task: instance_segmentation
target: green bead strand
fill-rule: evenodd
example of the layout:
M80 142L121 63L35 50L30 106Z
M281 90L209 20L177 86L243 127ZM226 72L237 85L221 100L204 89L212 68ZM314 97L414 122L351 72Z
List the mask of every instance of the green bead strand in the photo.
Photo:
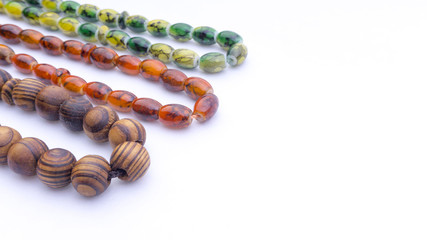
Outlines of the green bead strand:
M78 19L71 17L63 17L65 18L61 18L58 22L58 26L62 33L63 33L68 36L77 36L77 29L80 23Z
M91 22L96 22L98 21L98 17L97 13L99 10L99 8L97 6L89 4L83 4L82 6L81 4L77 10L77 12L78 16L82 18L84 21Z
M130 38L130 37L126 32L119 30L111 30L107 33L106 38L106 40L108 44L108 45L117 50L126 50L127 48L126 44Z
M151 57L160 61L164 63L170 63L172 59L172 53L174 50L172 47L166 44L160 43L155 43L157 44L152 44L149 49L149 53Z
M31 6L29 7L27 7L23 10L22 15L25 21L33 25L39 25L40 22L39 21L40 16L43 12L40 8Z
M201 69L206 72L211 73L215 73L223 71L226 67L226 62L224 54L215 52L211 52L204 55L200 58L200 69Z
M151 44L147 39L140 37L132 37L134 38L130 38L127 42L127 47L130 52L137 56L143 57L147 55Z
M65 1L60 4L59 9L65 16L73 17L77 17L77 11L80 6L80 4L74 1Z
M51 12L45 12L41 14L39 18L40 25L46 29L53 31L57 31L59 29L57 24L58 20L60 17L57 13Z
M156 37L163 37L167 36L167 29L170 23L164 20L151 20L153 21L149 21L147 25L147 31L151 34Z
M190 40L192 39L192 35L191 34L193 29L190 25L183 23L177 23L170 26L168 31L170 36L174 39L181 42L185 42Z
M187 49L176 49L172 54L173 63L177 65L179 67L187 69L193 69L197 67L199 63L199 55L195 52L191 50Z
M84 40L90 42L97 42L97 38L96 35L98 28L98 27L96 24L92 23L84 23L79 26L77 30L77 34Z
M126 18L125 23L126 27L130 29L132 31L136 33L141 33L146 31L146 25L148 21L147 20L145 17L138 15L134 15Z

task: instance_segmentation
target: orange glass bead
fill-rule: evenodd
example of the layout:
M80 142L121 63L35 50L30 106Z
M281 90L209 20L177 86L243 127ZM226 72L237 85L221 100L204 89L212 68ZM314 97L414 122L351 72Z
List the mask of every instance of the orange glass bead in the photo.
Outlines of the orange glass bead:
M21 28L15 25L11 24L5 24L0 26L0 38L7 43L13 44L17 44L21 42L20 41L19 35L22 30Z
M138 75L139 73L139 66L141 62L141 60L137 57L130 55L123 55L117 58L117 67L124 73L131 75Z
M191 77L186 79L184 84L185 88L185 91L188 96L193 99L197 99L202 96L209 93L213 93L214 92L212 87L209 82L201 78L195 77Z
M85 80L77 76L71 75L64 77L61 82L62 87L67 90L74 94L79 95L83 95L85 94L84 90L83 90L87 83Z
M48 53L46 54L57 56L62 54L63 42L60 38L53 36L45 36L40 39L40 46L44 52Z
M37 64L33 69L32 71L35 76L40 79L48 81L51 81L52 77L54 76L56 72L56 68L51 65L47 64Z
M184 90L184 83L187 78L187 76L181 71L174 69L167 69L161 76L161 81L165 88L171 91L180 91Z
M98 47L93 50L90 54L90 58L92 63L97 67L101 69L111 69L115 67L116 65L116 61L118 57L118 54L113 50L109 48L105 47Z
M12 63L12 58L15 54L15 53L12 49L5 45L1 44L0 45L0 65L8 65Z
M86 43L88 44L83 45L81 55L81 60L86 63L89 64L91 64L91 60L90 55L93 50L97 48L95 44L90 43Z
M149 80L158 81L163 73L167 70L167 68L165 64L157 60L151 59L147 59L143 61L142 61L139 67L141 73L144 78Z
M219 105L219 101L216 95L212 94L209 93L199 98L195 103L193 116L197 121L202 122L206 121L213 117L217 111Z
M159 119L158 115L159 111L162 106L159 102L153 99L147 98L138 98L133 101L132 106L132 113L139 119L147 121L153 121Z
M26 54L17 54L12 57L12 63L16 69L22 73L27 74L28 74L32 73L32 69L39 63L31 56Z
M87 83L83 90L85 91L87 97L95 104L100 105L107 104L107 99L108 95L112 92L112 89L107 85L103 83L99 82L89 82L91 83Z
M70 40L63 42L63 48L62 48L64 55L74 60L81 60L81 57L82 49L84 45L82 42L75 40Z
M127 91L121 90L116 90L118 91L113 91L108 95L107 100L108 104L115 110L121 112L130 112L131 110L132 103L137 97L132 93Z
M70 74L70 73L67 69L63 68L58 68L55 73L52 77L51 80L52 84L59 86L61 85L62 80L65 76L69 76Z
M43 34L35 30L31 29L27 29L20 32L19 37L24 46L31 49L40 49L40 44L39 46L40 40L43 36Z
M166 126L172 128L178 128L176 129L184 128L188 127L191 124L192 120L192 110L187 107L184 106L179 104L170 104L164 106L160 108L159 113L159 121Z

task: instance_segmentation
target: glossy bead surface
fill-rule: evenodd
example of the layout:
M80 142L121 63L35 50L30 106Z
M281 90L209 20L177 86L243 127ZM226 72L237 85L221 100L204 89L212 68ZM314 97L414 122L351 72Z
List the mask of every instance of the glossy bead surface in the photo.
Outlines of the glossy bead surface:
M81 57L82 49L84 45L82 42L74 40L70 40L63 42L63 54L70 58L70 59L77 60L81 60Z
M15 86L12 92L12 97L15 104L17 106L21 109L25 111L34 111L35 109L35 103L37 94L47 85L44 84L39 80L28 78L27 78L18 82Z
M5 42L11 44L16 44L20 43L20 40L19 35L22 30L21 28L15 25L11 24L5 24L0 26L0 38Z
M217 39L216 40L219 46L221 46L224 50L228 51L230 47L237 43L239 43L243 42L243 41L242 37L238 34L234 32L230 31L222 31L217 35Z
M63 68L59 68L54 72L56 73L52 76L51 81L53 85L57 85L60 86L63 78L66 76L70 75L70 73L67 69Z
M134 38L130 38L127 42L127 47L129 51L135 55L140 56L140 57L145 56L148 54L148 50L151 44L147 39L140 37L132 37Z
M1 100L5 102L7 104L12 106L15 105L12 96L13 90L14 88L20 80L21 79L12 78L7 81L6 82L2 87L0 97L1 95Z
M112 69L116 66L116 62L118 57L118 54L113 50L109 48L105 47L98 47L92 51L90 55L91 61L95 66L101 69Z
M227 53L227 62L232 66L238 66L242 64L246 59L248 54L248 50L246 46L245 45L241 43L237 43L230 48Z
M164 87L169 90L172 91L183 91L184 89L184 83L187 78L187 76L182 72L178 70L174 69L167 69L161 76L161 81Z
M112 170L107 160L100 156L96 155L87 155L76 162L73 168L71 175L71 181L73 186L77 192L86 197L93 197L101 194L107 189L110 184L109 173Z
M193 99L197 99L202 96L209 93L213 93L213 89L210 83L205 80L201 78L195 77L191 77L186 79L184 84L185 88L185 91L188 96Z
M158 119L158 115L159 111L162 106L159 102L153 99L149 98L138 98L137 100L136 98L132 104L132 111L133 115L139 119L146 121L154 121Z
M167 70L167 68L165 64L158 60L150 59L146 59L141 62L140 67L140 71L143 77L146 79L154 81L158 81L163 73Z
M139 68L141 61L139 58L131 55L123 55L119 57L118 57L116 63L117 61L117 67L124 73L131 75L137 75L140 73Z
M126 27L130 29L132 31L136 33L141 33L146 31L146 24L147 20L145 17L138 15L134 15L126 18L125 23Z
M12 57L12 63L15 68L22 73L27 74L33 73L32 72L32 70L38 63L35 58L32 57L32 56L25 54L17 54Z
M83 90L85 91L87 97L95 104L100 105L107 104L107 99L108 95L112 92L112 89L107 85L103 83L99 82L89 82L91 83L86 84Z
M83 45L81 53L81 60L86 63L89 64L91 64L91 60L90 55L93 50L97 48L96 44L88 43L84 45Z
M41 4L40 0L25 0L25 2L32 6L35 6L40 7L41 5Z
M5 13L10 17L16 19L21 19L22 17L22 13L24 9L26 6L24 3L16 1L9 1L11 2L7 2L4 6Z
M59 29L57 24L58 20L60 17L57 13L51 12L45 12L40 15L39 20L41 26L48 30L55 31L56 31Z
M130 182L134 182L144 176L150 165L150 157L147 150L140 143L134 142L126 142L117 146L114 150L111 156L110 160L111 170L124 170L124 175L119 177L119 179Z
M0 126L0 165L4 165L7 164L7 155L12 145L13 145L17 142L22 138L19 132L12 128L4 126Z
M117 27L117 19L119 15L120 14L116 11L112 9L103 9L99 11L98 12L98 18L100 22L110 27Z
M87 112L84 118L83 123L83 127L84 131L89 138L97 142L104 142L108 141L108 134L111 127L119 118L116 112L111 108L107 106L96 106Z
M58 26L61 32L66 35L72 37L77 36L77 34L76 32L78 27L80 23L76 18L70 17L64 17L58 20Z
M115 90L117 91L113 91L108 95L107 100L108 104L115 110L121 112L130 112L132 103L137 97L132 93L127 91L121 90Z
M45 36L40 39L40 46L42 50L46 53L50 55L57 56L62 55L63 47L63 42L60 38L53 36Z
M0 45L0 65L10 65L12 62L12 58L15 54L15 53L12 49L5 45L1 44Z
M61 104L65 101L70 98L69 93L65 90L59 87L54 85L50 85L43 88L37 95L35 103L35 108L38 115L47 120L52 121L59 120L59 111Z
M47 64L38 64L32 69L33 75L42 80L45 82L49 83L56 72L56 68L54 66Z
M8 80L12 79L12 76L6 71L2 69L0 69L0 92L1 94L1 90L3 86Z
M198 66L200 57L197 53L191 50L187 49L177 49L173 51L172 55L173 63L177 65L179 67L187 69L193 69L197 67Z
M111 30L107 33L106 37L106 41L108 44L108 45L117 50L126 50L127 48L126 44L130 37L127 33L121 30Z
M203 45L211 45L215 44L215 42L216 30L210 27L204 26L200 27L196 27L193 31L192 36L194 40L195 41Z
M0 2L0 13L5 13L4 6L4 4L1 0Z
M212 94L209 93L199 98L196 102L194 108L193 116L197 121L202 122L206 121L213 117L217 111L219 105L219 101L216 95Z
M37 163L40 157L48 150L48 146L41 140L37 138L23 138L11 147L9 151L7 156L8 164L9 168L16 173L27 176L31 176L36 175L36 171Z
M127 141L136 142L140 143L140 144L144 145L146 140L146 133L145 129L141 123L133 119L125 118L127 119L122 119L115 122L112 126L109 133L109 139L110 145L114 148L123 143Z
M98 30L98 26L96 24L92 23L84 23L80 25L77 30L78 35L85 41L90 42L97 42L97 39L96 34Z
M81 4L77 10L77 12L78 16L82 18L85 21L90 22L94 22L98 21L98 17L97 13L99 10L99 8L97 6L89 4Z
M44 12L39 8L30 6L23 9L22 13L22 17L23 15L25 21L33 25L39 25L39 19L40 15Z
M63 1L59 6L59 10L66 16L73 17L77 17L77 9L79 8L80 4L74 1Z
M125 11L123 12L119 15L117 20L117 24L120 29L126 29L126 24L125 22L128 17L129 17L129 13Z
M41 3L42 7L48 11L57 12L59 11L59 6L61 2L61 0L41 0Z
M167 36L167 29L169 25L169 22L162 20L156 19L158 20L152 20L147 23L147 31L151 34L156 37L163 37Z
M226 67L226 62L224 54L215 52L211 52L204 55L200 58L200 69L201 69L206 72L211 73L215 73L223 71Z
M152 44L149 49L149 53L151 57L160 61L164 63L170 63L172 59L172 53L174 50L172 47L166 44L160 43L155 43L157 44Z
M60 120L66 128L72 131L83 131L83 120L85 115L89 110L93 108L92 104L84 97L73 97L63 102L61 106L59 112L59 118Z
M43 183L52 188L61 188L67 186L71 181L71 172L76 160L73 154L67 150L59 148L56 148L46 151L40 158L38 162L36 171L39 178Z
M25 46L26 47L32 49L40 49L40 44L39 46L40 41L43 36L43 34L35 30L30 29L26 29L22 31L21 31L19 35L19 37L21 41Z
M110 31L109 27L105 26L107 25L101 25L103 26L99 26L96 36L99 42L103 45L108 45L108 43L106 39L106 36L109 31Z
M185 42L191 40L192 38L192 33L193 27L185 23L177 23L172 25L169 28L169 36L170 36L174 39L181 42Z
M179 104L168 104L170 105L165 105L159 109L159 121L166 126L170 128L174 128L179 129L188 127L191 124L192 120L191 116L192 114L192 110L187 107L184 106Z
M66 76L62 79L61 84L64 89L68 90L71 95L84 95L84 88L87 83L85 80L77 76L71 75L67 76Z

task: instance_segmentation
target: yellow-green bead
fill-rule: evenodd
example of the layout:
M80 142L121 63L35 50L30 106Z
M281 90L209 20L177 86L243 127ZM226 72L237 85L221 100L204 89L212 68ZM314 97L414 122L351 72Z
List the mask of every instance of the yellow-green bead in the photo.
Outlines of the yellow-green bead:
M59 29L57 24L58 20L60 17L57 13L51 12L46 12L42 14L41 13L39 20L41 26L49 30L56 31Z
M22 15L23 16L25 21L33 25L39 25L39 18L40 16L43 12L40 8L31 6L29 7L27 7L23 10Z
M58 12L59 10L59 5L61 4L61 0L41 0L41 3L42 7L48 11Z
M151 34L156 37L163 37L167 36L167 29L170 23L164 20L151 20L153 21L149 21L147 25L147 31Z
M77 36L77 29L80 23L78 19L71 17L63 17L65 18L61 18L58 22L58 26L62 33L63 33L68 36Z
M160 43L155 43L157 44L152 44L148 50L151 57L160 61L164 63L170 63L172 59L172 54L174 50L172 47L166 44Z
M112 9L103 9L98 12L98 19L104 24L110 27L117 27L117 19L119 15L120 14L116 11Z
M108 45L108 43L106 39L106 36L109 31L110 30L108 26L104 25L103 25L99 27L96 36L97 34L97 38L99 42L103 45Z
M94 22L98 21L98 17L97 13L99 10L100 9L96 6L91 4L83 4L82 6L81 4L77 10L77 12L78 16L82 18L84 20L88 22Z
M113 48L117 50L126 50L127 48L126 44L130 37L126 32L119 30L111 30L107 33L106 38L106 40L108 44L109 45Z
M204 55L200 58L200 69L201 69L206 72L211 73L215 73L220 72L226 68L226 62L224 54L215 52L211 52Z
M248 50L246 46L245 45L241 43L236 43L238 44L235 44L228 50L227 55L227 62L232 66L237 66L242 64L246 59L248 54Z
M0 2L0 13L5 13L4 6L3 2L1 0Z
M10 17L16 19L22 19L22 13L23 11L26 6L24 3L20 2L11 1L11 2L6 3L4 7L6 14Z
M195 52L191 50L187 49L177 49L173 52L172 56L173 62L178 66L182 68L191 69L195 68L198 66L199 62L199 55Z

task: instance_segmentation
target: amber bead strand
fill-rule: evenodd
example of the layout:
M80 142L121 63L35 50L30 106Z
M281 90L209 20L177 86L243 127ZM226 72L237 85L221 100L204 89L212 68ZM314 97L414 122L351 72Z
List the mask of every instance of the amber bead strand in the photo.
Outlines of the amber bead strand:
M9 166L15 173L26 176L32 176L37 175L40 181L51 188L62 188L67 186L71 183L78 193L87 197L93 197L99 195L105 191L110 184L112 178L117 177L124 181L133 182L144 176L150 165L150 158L146 150L143 145L137 142L126 141L118 145L111 154L110 163L103 157L96 155L87 155L77 161L75 157L70 151L60 148L49 149L47 145L40 139L31 137L23 138L18 131L10 127L0 126L0 164Z

